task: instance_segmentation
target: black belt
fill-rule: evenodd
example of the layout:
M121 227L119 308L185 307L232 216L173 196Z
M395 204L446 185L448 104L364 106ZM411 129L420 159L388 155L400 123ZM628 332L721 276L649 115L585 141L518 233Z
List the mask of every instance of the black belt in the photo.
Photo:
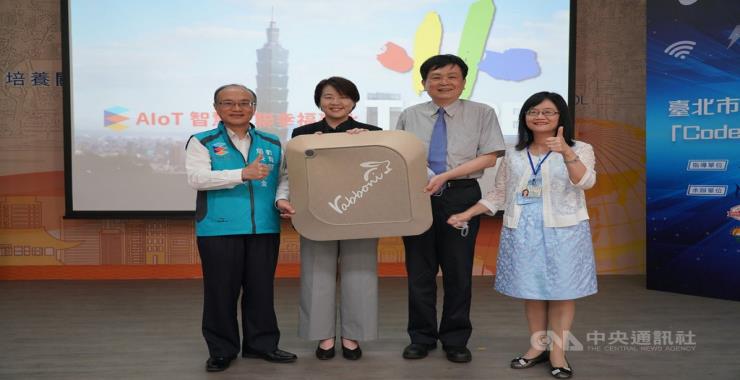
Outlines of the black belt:
M447 181L444 187L447 188L465 188L474 186L478 186L478 181L475 179L456 179L458 180L453 180Z

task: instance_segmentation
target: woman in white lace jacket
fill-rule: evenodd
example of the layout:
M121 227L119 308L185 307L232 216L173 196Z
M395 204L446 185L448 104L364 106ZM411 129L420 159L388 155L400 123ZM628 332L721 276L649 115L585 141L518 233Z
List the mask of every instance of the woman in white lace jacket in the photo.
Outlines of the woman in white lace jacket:
M565 356L562 342L567 343L575 312L575 299L596 293L597 289L593 249L584 192L595 184L596 176L594 169L595 160L593 149L589 144L573 140L574 128L566 102L559 94L542 92L533 95L525 102L519 116L519 140L515 147L507 150L496 176L494 189L475 205L464 212L450 217L447 223L460 228L474 216L503 209L504 213L495 285L496 290L504 294L524 300L529 329L532 335L529 351L511 361L511 367L518 369L528 368L542 362L550 361L552 377L570 378L573 372ZM548 324L553 333L551 348L546 348Z

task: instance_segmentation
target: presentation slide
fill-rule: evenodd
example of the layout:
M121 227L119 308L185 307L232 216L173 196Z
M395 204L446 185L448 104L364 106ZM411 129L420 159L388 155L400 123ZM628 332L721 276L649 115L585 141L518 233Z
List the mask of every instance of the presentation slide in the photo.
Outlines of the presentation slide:
M322 79L332 76L347 77L359 87L361 98L352 116L356 119L392 131L403 108L430 100L422 87L419 66L429 56L448 53L462 56L470 68L462 98L485 103L496 109L504 135L516 136L519 107L528 96L541 90L556 91L568 99L571 5L569 0L405 1L372 1L334 0L311 2L289 0L268 2L247 0L165 1L67 0L68 48L70 99L69 115L71 171L71 209L68 214L91 212L144 212L193 211L196 192L187 185L185 174L185 146L189 136L215 127L219 121L213 106L213 90L226 83L242 83L258 94L258 104L253 123L260 129L276 134L285 142L297 126L321 120L322 114L313 101L314 86Z

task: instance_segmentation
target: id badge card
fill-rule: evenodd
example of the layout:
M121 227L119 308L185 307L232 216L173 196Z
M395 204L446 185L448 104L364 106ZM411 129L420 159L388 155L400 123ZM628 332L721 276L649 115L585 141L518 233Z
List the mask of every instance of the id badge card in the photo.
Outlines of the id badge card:
M517 193L517 204L521 205L533 203L539 201L542 195L542 183L540 177L532 177L527 183L526 187Z

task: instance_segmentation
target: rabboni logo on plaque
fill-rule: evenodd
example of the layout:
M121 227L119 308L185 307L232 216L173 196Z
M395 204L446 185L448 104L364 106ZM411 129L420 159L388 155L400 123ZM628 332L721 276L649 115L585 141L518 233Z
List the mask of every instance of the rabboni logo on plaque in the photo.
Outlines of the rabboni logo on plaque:
M353 190L349 196L340 194L335 196L333 202L328 202L329 206L338 214L342 214L359 201L366 194L372 189L374 185L382 181L386 174L390 173L392 170L389 159L382 161L370 161L362 162L359 166L367 169L363 175L363 179L367 182L357 190Z

